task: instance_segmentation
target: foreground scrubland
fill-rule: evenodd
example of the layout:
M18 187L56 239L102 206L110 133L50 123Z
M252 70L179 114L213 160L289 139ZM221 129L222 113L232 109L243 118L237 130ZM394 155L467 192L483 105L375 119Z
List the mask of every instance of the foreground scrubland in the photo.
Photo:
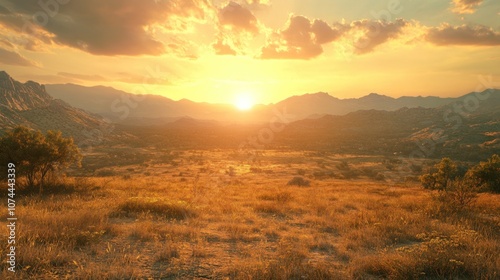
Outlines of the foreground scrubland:
M500 275L500 198L498 194L480 193L475 202L461 209L450 208L434 191L425 190L416 182L414 174L409 174L404 182L391 180L390 173L398 163L372 157L328 156L303 152L289 153L268 153L250 160L236 158L224 151L205 152L193 151L184 153L166 161L110 166L96 170L92 176L61 177L53 179L51 190L43 195L17 192L18 234L17 238L18 262L15 276L2 266L1 279L284 279L498 279ZM3 210L1 218L3 228L8 215ZM8 253L3 246L2 257Z

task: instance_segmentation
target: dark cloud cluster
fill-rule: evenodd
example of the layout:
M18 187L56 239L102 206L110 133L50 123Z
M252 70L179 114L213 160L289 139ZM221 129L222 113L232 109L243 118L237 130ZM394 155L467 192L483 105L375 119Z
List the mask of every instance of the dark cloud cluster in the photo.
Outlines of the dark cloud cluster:
M367 53L373 51L375 47L384 43L391 39L398 37L402 32L403 28L409 23L402 19L398 19L393 22L380 21L366 20L356 21L351 24L351 28L363 30L364 31L363 36L354 42L355 49L355 53L360 54Z
M148 28L156 24L161 24L173 18L192 18L203 19L210 3L206 0L180 0L158 1L112 0L102 1L98 0L76 1L25 1L5 0L11 12L0 17L0 22L14 29L24 31L29 33L46 32L52 35L51 40L55 43L72 47L97 55L137 55L146 54L157 55L166 51L163 43L154 38ZM44 5L39 3L51 3Z
M273 59L277 58L288 59L309 59L320 55L323 51L322 45L333 41L340 37L345 30L344 26L340 25L333 27L321 20L314 20L313 22L304 16L296 16L294 15L290 17L286 28L274 34L274 38L265 46L262 49L261 58L266 59Z
M266 45L262 48L260 57L264 59L310 59L318 56L323 53L323 45L338 40L342 38L351 45L355 54L364 54L372 52L380 45L405 35L408 27L419 28L424 34L412 39L428 41L436 45L461 45L494 46L500 45L500 32L488 27L480 25L472 25L452 26L446 23L438 27L423 27L403 19L397 19L391 22L365 19L352 22L348 24L335 23L330 25L323 21L319 20L312 21L303 16L291 16L285 29L276 32Z
M482 25L470 26L471 25L452 26L448 24L444 24L439 27L434 27L429 29L426 38L428 41L437 45L472 45L495 46L500 45L500 32L495 31L491 28Z
M250 37L256 36L260 31L258 20L249 8L232 1L229 2L229 3L218 11L218 25L219 33L217 36L216 42L212 44L212 46L216 54L221 55L237 55L237 48L240 48L244 39ZM261 4L258 1L250 4Z
M248 32L254 34L259 33L258 23L257 19L251 11L237 3L233 2L229 2L225 7L220 10L218 16L220 25L224 27L232 30L238 32Z
M262 50L261 58L268 59L273 58L296 59L308 59L313 58L323 53L323 49L322 45L335 41L342 37L349 37L354 47L354 52L358 54L363 54L373 51L375 47L384 43L391 39L398 37L402 32L404 27L408 24L404 19L398 19L393 22L380 21L376 20L365 20L355 21L349 24L335 23L331 25L321 20L316 19L312 21L303 16L291 16L288 23L287 27L275 34L276 38L268 43ZM353 32L359 31L362 35L354 39Z
M215 7L210 0L109 0L105 1L97 0L77 1L57 0L27 1L1 0L0 7L0 51L2 63L27 66L37 65L22 55L19 50L37 51L54 44L72 47L92 54L109 56L118 55L160 55L166 53L190 59L196 58L198 47L195 42L176 35L187 30L191 21L201 22L213 17L216 30L212 46L217 55L235 55L244 53L249 41L263 34L266 28L258 19L254 13L257 7L261 8L271 6L271 0L242 0L224 1L223 7ZM424 40L437 45L471 45L494 46L500 45L500 32L488 27L479 25L470 25L452 26L446 23L436 27L426 27L401 19L390 21L384 21L365 19L344 23L328 23L320 19L312 19L299 15L291 15L283 28L270 32L264 45L260 48L258 57L264 59L312 59L322 54L326 44L338 41L360 55L372 52L379 46L405 35L408 27L418 28L418 40ZM461 13L473 13L484 0L453 0L454 12ZM96 77L72 77L76 79L95 79ZM70 73L61 73L66 76Z

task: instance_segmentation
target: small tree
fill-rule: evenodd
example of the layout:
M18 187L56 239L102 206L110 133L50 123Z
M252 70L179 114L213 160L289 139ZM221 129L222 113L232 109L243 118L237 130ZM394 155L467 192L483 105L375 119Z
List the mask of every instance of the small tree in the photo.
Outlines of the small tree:
M451 208L456 212L465 210L471 208L476 200L478 195L479 186L476 180L469 178L464 178L460 179L456 179L450 182L447 190L441 193L441 195L446 197L449 199L448 203Z
M477 198L477 194L479 189L479 185L478 180L476 180L470 176L464 176L465 171L465 167L457 166L457 164L448 158L443 158L439 163L435 164L429 172L420 176L420 180L424 188L438 191L433 193L433 197L439 204L438 210L440 214L461 213L465 211L471 210Z
M440 162L435 165L434 166L429 173L425 174L420 177L421 182L425 188L429 189L446 190L450 181L455 179L459 175L457 166L451 159L447 158L443 158Z
M38 187L41 194L45 180L48 173L63 170L73 163L80 164L81 159L81 155L72 138L63 138L61 132L52 131L48 131L45 136L39 131L33 131L26 127L22 126L13 129L0 139L0 145L3 149L0 153L0 161L5 165L10 162L16 164L17 177L25 177L27 187L34 188Z
M500 155L495 154L485 162L481 162L477 165L472 168L468 171L467 176L472 178L478 181L481 186L485 189L493 192L500 193Z

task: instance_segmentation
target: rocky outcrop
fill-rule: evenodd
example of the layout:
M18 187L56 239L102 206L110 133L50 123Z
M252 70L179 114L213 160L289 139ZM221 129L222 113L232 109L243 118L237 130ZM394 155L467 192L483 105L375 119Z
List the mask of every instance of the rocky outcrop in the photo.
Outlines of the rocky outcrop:
M104 127L106 124L101 117L86 112L80 109L75 108L60 100L53 99L46 91L44 85L31 81L24 83L19 82L10 77L5 71L0 71L0 133L18 125L23 125L44 131L51 130L61 130L65 136L72 136L77 141L81 141L88 137L90 131Z

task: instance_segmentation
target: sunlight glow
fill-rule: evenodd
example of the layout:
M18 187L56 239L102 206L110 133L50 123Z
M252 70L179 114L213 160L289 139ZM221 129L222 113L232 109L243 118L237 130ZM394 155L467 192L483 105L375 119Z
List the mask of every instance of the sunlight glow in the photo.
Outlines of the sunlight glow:
M249 93L241 93L236 96L234 104L236 108L237 108L242 111L246 111L251 109L254 105L254 101L252 97Z

